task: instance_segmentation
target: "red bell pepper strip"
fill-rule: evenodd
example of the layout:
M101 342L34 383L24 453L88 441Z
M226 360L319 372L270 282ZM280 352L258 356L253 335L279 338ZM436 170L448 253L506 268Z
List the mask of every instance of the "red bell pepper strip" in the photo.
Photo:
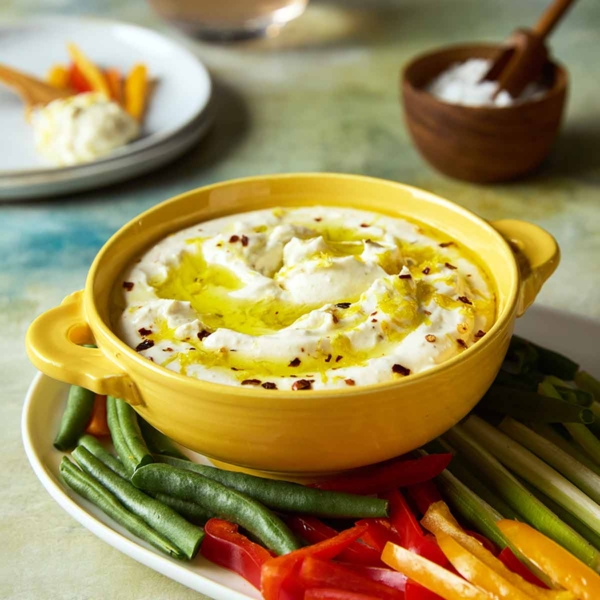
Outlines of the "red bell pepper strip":
M383 518L370 518L357 521L355 525L363 525L367 527L367 532L360 538L364 543L378 551L380 556L388 540L400 545L400 540L398 535L392 525L389 519Z
M341 565L331 562L320 560L309 556L303 561L298 577L299 582L307 589L318 587L325 587L344 590L352 592L375 596L381 600L398 600L404 598L404 593L380 583L372 581Z
M293 516L286 521L292 531L308 542L314 544L334 537L339 534L336 530L328 526L317 518L309 516ZM350 545L337 556L342 560L351 563L375 566L383 566L380 557L382 549L378 551L371 547L356 541Z
M327 490L366 495L388 492L398 488L413 485L427 481L440 474L448 465L452 457L451 453L426 455L415 459L407 459L402 457L383 463L374 466L366 467L348 475L342 475L329 480L313 483L311 487Z
M477 540L489 551L495 556L498 556L499 552L500 552L498 547L486 537L475 531L471 530L465 530L465 534L466 533Z
M238 532L238 525L216 518L212 518L204 525L205 535L200 550L201 554L210 561L227 569L234 571L243 577L255 587L260 590L261 573L262 565L273 558L270 552Z
M522 578L531 583L542 588L548 589L548 586L526 567L513 552L509 547L505 547L498 556L498 558L507 568L521 576Z
M408 578L402 573L392 569L359 565L348 563L338 563L348 569L373 581L378 582L400 591L405 591L406 584Z
M435 540L433 536L424 533L416 517L408 505L405 499L398 490L384 496L389 500L390 520L399 536L401 546L441 566L448 566L449 562Z
M329 588L316 588L305 591L304 600L380 600L377 596L366 595L364 594Z
M265 600L294 600L303 598L304 590L297 582L297 575L303 560L310 556L324 560L329 560L334 558L364 534L366 527L356 526L338 534L337 536L318 543L272 559L263 564L261 575L261 591Z
M92 91L92 87L75 63L71 63L69 67L69 86L75 90L79 93L83 93Z
M443 598L412 580L408 580L406 586L405 596L405 600L443 600Z
M425 515L430 505L443 499L437 487L434 482L431 480L408 487L406 491L408 495L417 507L418 510L421 516Z

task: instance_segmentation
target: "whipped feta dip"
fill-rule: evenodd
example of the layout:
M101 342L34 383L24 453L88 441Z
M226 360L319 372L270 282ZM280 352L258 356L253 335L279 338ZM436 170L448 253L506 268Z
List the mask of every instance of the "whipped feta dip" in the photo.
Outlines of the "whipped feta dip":
M34 110L31 116L36 148L49 162L58 166L66 166L94 161L107 155L116 149L128 143L140 135L140 125L117 103L108 99L101 93L91 92L55 100L44 107Z
M146 358L184 375L216 383L279 390L343 388L388 382L427 370L463 352L485 334L495 321L496 301L488 277L467 248L430 227L406 220L366 211L324 206L252 211L207 221L170 235L151 248L126 270L113 295L113 327L120 338Z

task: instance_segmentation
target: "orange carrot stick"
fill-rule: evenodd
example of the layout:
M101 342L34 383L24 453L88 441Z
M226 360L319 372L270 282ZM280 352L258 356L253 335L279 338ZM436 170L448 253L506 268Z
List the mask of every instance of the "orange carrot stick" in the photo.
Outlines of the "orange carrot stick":
M122 79L121 74L119 69L115 68L110 68L105 70L104 74L110 89L110 93L111 99L120 104L124 103L123 102L123 98Z
M47 75L47 82L54 87L61 89L65 89L69 87L69 71L67 67L61 64L57 64L52 66Z
M146 107L149 86L148 82L147 67L142 64L138 64L133 67L126 80L125 85L125 109L132 117L139 121L142 121Z
M96 394L92 411L92 416L86 428L85 432L94 436L106 436L110 435L110 431L108 427L107 419L106 396Z

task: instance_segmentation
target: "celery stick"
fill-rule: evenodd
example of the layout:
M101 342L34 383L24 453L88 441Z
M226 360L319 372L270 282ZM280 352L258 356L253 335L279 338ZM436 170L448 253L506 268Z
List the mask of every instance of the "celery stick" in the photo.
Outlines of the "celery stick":
M447 469L451 473L483 500L500 514L504 518L509 519L522 520L520 516L507 504L486 486L469 468L465 462L456 452L452 447L443 440L438 438L429 443L425 446L425 450L430 454L451 452L453 457Z
M537 433L555 445L592 471L600 476L600 465L597 465L588 455L562 436L556 429L549 425L541 424L531 424L532 429Z
M500 425L499 429L516 441L535 454L549 465L553 467L597 503L600 503L600 477L563 450L522 424L511 418L505 418Z
M464 430L480 443L484 443L486 447L495 457L515 474L525 479L578 518L594 531L600 532L600 506L555 470L524 447L497 429L478 417L470 416L464 424Z
M593 394L595 398L595 400L600 401L600 382L587 372L583 371L578 371L575 377L575 382L580 389L587 391Z
M576 531L598 550L600 551L600 536L591 530L578 519L540 491L526 481L519 479L520 482L533 494L561 519Z
M600 465L600 440L584 425L576 423L565 423L564 426L568 431L578 445L582 447L585 451L596 463Z
M581 560L596 570L600 567L600 553L593 548L586 540L554 515L545 505L538 500L491 454L468 434L462 425L456 425L443 436L454 447L472 464L476 467L478 475L486 480L489 485L494 488L503 500L523 516L526 521L543 533L560 544Z

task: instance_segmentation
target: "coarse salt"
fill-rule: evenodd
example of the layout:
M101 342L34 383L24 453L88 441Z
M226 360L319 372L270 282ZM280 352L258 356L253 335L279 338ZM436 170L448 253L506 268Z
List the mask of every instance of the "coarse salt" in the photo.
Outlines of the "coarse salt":
M470 106L487 106L504 107L534 99L548 91L538 83L530 83L516 99L503 89L494 97L498 89L498 81L480 81L491 67L492 61L484 59L471 59L461 63L455 63L431 81L425 89L432 95L449 103Z

